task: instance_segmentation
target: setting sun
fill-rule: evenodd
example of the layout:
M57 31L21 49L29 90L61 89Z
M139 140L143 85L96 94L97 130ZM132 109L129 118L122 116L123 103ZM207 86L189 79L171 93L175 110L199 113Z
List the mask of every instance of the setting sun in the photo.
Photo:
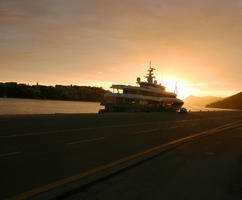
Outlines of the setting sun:
M156 78L158 82L159 83L160 83L164 86L165 86L167 91L171 92L175 92L176 84L177 86L177 90L178 98L183 99L188 96L195 93L195 90L191 88L189 88L185 82L186 81L177 80L174 78L168 77L164 77L166 78Z

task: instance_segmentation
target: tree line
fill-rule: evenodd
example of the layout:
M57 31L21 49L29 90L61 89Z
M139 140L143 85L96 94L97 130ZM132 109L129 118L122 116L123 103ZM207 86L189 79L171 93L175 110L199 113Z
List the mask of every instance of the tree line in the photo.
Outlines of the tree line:
M0 97L15 98L22 98L39 99L62 100L84 101L88 101L99 102L103 100L104 94L109 91L107 91L100 87L82 86L72 85L68 86L60 85L51 86L39 85L35 85L19 84L15 82L11 82L3 83L0 82Z

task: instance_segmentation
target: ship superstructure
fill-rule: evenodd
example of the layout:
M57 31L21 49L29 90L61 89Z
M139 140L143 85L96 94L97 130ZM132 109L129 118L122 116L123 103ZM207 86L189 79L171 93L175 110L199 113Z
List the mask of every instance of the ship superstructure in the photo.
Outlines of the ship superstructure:
M104 97L104 101L100 104L105 106L104 112L119 112L140 111L179 111L184 103L183 101L177 98L177 93L167 92L165 87L160 84L159 85L155 79L154 72L155 68L151 67L151 62L146 77L147 81L142 82L138 76L137 80L137 84L140 86L120 85L112 85L113 93L106 93Z

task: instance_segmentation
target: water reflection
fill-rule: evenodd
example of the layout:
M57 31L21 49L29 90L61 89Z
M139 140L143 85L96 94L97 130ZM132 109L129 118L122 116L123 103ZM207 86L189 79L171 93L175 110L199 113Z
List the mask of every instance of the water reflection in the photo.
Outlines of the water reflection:
M7 114L42 114L65 113L98 113L99 109L103 109L103 105L101 107L99 102L86 102L72 101L42 100L28 99L6 98L0 98L0 115ZM184 105L187 109L189 111L195 112L200 111L224 111L222 110L232 111L232 109L207 108L198 106L194 106Z
M43 114L64 113L97 113L99 109L104 108L97 102L87 102L71 101L43 100L27 99L5 98L0 98L0 114Z

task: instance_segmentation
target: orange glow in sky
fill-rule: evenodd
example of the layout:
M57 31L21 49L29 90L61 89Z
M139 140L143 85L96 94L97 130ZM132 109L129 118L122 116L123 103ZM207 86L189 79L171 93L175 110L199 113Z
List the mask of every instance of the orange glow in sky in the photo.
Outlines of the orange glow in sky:
M175 91L176 83L177 85L177 90L178 98L183 99L188 96L193 94L197 92L194 89L190 88L186 85L185 81L176 80L176 79L168 77L166 77L162 79L158 78L157 79L158 83L162 83L166 88L166 90L170 92L174 92Z
M0 1L0 82L14 81L23 83L53 85L57 84L68 85L87 85L103 87L107 90L113 84L126 84L135 85L137 77L145 75L150 59L155 69L155 74L161 83L166 86L168 91L173 91L177 80L178 97L183 98L189 95L205 96L209 95L218 96L228 96L241 91L242 81L241 77L242 71L242 44L242 4L240 0L132 0L115 1L111 0L78 0L47 0L39 1L25 0L21 1L13 0L11 1Z

